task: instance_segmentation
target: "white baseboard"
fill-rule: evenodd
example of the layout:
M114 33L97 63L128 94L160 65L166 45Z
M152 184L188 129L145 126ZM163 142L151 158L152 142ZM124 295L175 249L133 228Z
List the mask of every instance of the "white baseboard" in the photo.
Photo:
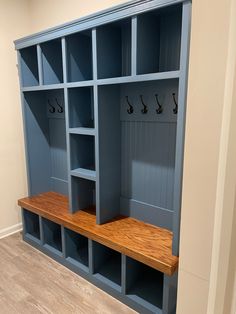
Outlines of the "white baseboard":
M1 239L13 234L22 230L22 223L17 223L19 224L16 224L10 227L2 229L0 229L0 239Z

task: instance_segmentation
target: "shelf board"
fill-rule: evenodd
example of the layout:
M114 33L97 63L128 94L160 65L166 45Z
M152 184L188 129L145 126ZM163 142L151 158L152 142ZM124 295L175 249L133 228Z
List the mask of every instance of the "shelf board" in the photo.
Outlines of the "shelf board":
M69 128L69 133L72 134L84 135L88 135L95 136L95 129L93 128L77 127L79 128Z
M88 169L82 168L76 168L78 169L71 170L70 173L73 177L74 176L90 180L96 181L96 171Z
M98 85L108 85L117 84L128 83L137 82L150 81L159 80L174 79L178 79L180 76L180 71L166 71L168 72L153 73L149 74L145 74L130 76L118 77L114 78L98 79L97 82Z
M85 87L89 87L94 85L94 81L92 80L85 80L85 81L69 82L68 82L65 84L67 88Z
M24 87L22 88L22 92L40 91L47 90L59 89L63 89L64 87L64 83L60 83L58 84L41 85L28 87Z
M137 220L129 217L120 216L103 225L97 225L95 212L92 208L87 210L80 210L73 214L70 213L68 207L68 197L54 192L47 192L36 196L23 198L18 201L19 206L64 226L80 234L141 262L168 275L172 275L178 267L178 257L172 255L172 245L173 235L170 231Z

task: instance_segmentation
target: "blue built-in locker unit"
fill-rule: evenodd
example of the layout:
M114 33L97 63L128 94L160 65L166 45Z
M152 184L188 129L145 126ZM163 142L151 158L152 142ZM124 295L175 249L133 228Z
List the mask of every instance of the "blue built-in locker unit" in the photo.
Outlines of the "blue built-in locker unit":
M121 5L15 41L18 56L26 149L29 196L50 191L54 191L68 196L70 213L96 205L96 224L104 224L119 215L129 216L173 232L173 254L178 256L181 200L188 63L191 10L191 0L134 0ZM127 256L122 255L71 230L64 228L49 220L25 209L23 210L24 234L31 234L30 243L40 249L41 240L40 235L43 231L46 246L58 256L57 260L76 271L76 264L80 265L85 273L89 266L89 253L98 257L93 264L93 276L88 271L86 278L137 310L141 313L175 313L176 293L165 293L171 287L177 285L177 273L167 279L163 274ZM126 291L140 271L144 274L136 288L136 292L127 297ZM106 256L112 259L115 265L126 264L124 273L103 262ZM103 272L112 279L114 291L107 285L99 282ZM121 288L121 277L126 281L126 289ZM62 253L64 245L66 254ZM70 260L72 267L68 266Z

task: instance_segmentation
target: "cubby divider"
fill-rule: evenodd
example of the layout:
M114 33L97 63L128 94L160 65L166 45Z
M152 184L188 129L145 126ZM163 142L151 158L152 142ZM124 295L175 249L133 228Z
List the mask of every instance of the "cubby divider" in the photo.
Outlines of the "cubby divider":
M41 237L40 232L39 216L36 214L27 210L23 209L23 213L24 229L25 236L26 236L33 240L37 242L40 242Z
M115 289L121 292L121 255L120 253L94 241L93 244L93 275L98 279Z
M38 61L37 54L37 46L31 46L21 50L20 53L21 61L20 59L21 66L21 70L22 86L25 87L35 86L39 85Z
M65 228L65 257L69 262L87 272L88 272L88 238L85 237L69 229Z
M45 218L42 218L43 236L43 243L44 247L48 249L54 253L60 255L62 255L62 237L61 226L58 224Z

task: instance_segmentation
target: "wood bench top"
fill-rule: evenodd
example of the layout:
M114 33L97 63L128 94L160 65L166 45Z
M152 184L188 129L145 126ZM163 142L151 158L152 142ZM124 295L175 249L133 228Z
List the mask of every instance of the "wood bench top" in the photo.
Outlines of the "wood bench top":
M23 198L18 201L19 206L66 227L104 245L139 261L168 275L172 275L178 267L178 257L172 255L172 242L173 234L169 230L157 227L140 221L133 218L122 216L117 217L109 222L101 225L97 225L95 211L92 209L85 211L81 210L73 214L69 213L68 206L68 197L54 192L47 192L36 196Z

